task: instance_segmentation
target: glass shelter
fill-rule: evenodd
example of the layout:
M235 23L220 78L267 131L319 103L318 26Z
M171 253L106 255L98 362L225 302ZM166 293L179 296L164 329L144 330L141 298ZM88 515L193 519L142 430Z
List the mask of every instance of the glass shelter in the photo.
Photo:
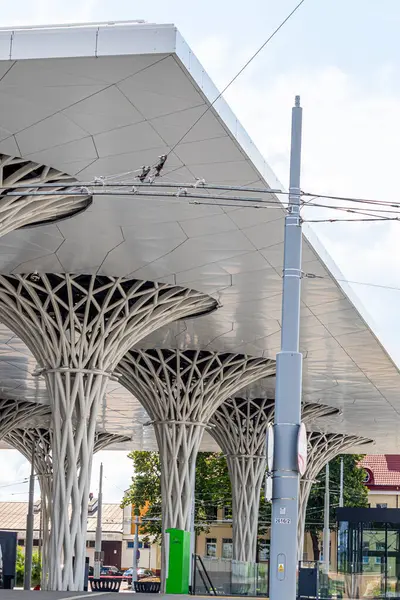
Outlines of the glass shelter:
M338 530L338 573L343 575L345 597L354 598L395 598L400 599L400 509L374 508L343 508L337 510Z

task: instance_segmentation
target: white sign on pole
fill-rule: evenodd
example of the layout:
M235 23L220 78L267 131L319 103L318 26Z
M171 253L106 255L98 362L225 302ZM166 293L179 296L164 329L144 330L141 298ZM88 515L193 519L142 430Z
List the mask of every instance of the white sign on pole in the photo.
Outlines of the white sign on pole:
M306 427L305 427L304 423L301 423L298 434L298 442L297 446L298 452L298 469L301 477L305 472L307 467L308 447Z
M272 424L269 424L267 430L267 468L270 473L273 471L274 453L274 429Z
M268 503L272 501L273 493L273 483L272 485L273 480L271 475L267 473L266 475L265 482L265 499Z

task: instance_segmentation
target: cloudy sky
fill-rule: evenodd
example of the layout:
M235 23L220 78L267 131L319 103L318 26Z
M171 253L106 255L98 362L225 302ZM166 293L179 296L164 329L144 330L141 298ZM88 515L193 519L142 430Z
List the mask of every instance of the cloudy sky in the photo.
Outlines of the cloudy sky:
M304 111L304 138L302 188L309 191L398 201L397 175L400 152L400 48L398 42L400 19L399 0L305 0L304 5L228 91L225 97L282 182L287 186L290 118L290 110L295 94L301 94ZM298 0L249 0L237 4L227 0L145 0L20 0L14 3L2 3L0 26L145 19L150 22L175 23L216 84L222 88L294 7ZM397 307L400 296L400 271L398 263L400 223L369 223L317 224L317 232L347 280L359 282L353 286L376 325L375 331L396 361L400 364L400 321L397 317ZM105 464L105 500L118 502L129 483L131 474L129 461L124 454L103 452L94 461L92 492L96 493L99 461ZM28 465L15 451L1 451L5 459L0 479L0 499L26 500Z

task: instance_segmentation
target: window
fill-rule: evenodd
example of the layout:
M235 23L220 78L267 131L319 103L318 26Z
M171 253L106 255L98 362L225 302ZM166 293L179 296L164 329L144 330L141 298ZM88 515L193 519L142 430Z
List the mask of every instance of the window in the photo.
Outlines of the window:
M270 545L270 541L268 540L264 540L260 539L258 543L259 557L259 562L264 562L268 561L269 557Z
M225 520L232 520L232 507L230 506L224 506L223 508L223 512L222 519Z
M19 539L18 541L18 545L22 547L26 546L25 545L25 540L23 539Z
M208 520L211 521L217 520L218 516L218 507L214 505L207 505L206 508L206 515Z
M231 538L223 538L222 541L222 558L225 559L232 559L233 553L233 542Z
M138 546L139 549L145 548L143 549L149 549L150 547L150 543L146 542L143 542L139 541ZM131 541L127 541L127 548L129 549L133 549L134 547L134 542L133 540Z
M217 554L217 539L215 538L206 538L206 549L205 556L211 558L216 558Z
M376 508L380 508L383 509L387 508L387 503L377 503L376 506Z
M38 547L39 545L39 539L33 539L33 545L34 547Z
M86 544L87 548L94 548L95 546L95 541L93 540L87 540Z
M363 484L364 483L366 484L370 482L371 478L371 474L368 470L364 470Z

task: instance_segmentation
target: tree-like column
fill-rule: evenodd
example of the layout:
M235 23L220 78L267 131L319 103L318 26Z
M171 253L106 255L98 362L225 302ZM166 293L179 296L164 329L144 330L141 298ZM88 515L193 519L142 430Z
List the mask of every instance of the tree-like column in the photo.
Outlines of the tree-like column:
M52 444L52 432L44 422L42 426L13 429L5 436L4 441L16 449L29 461L34 460L34 467L39 483L41 492L42 538L41 590L47 590L49 583L49 542L52 493L53 469L51 452ZM95 435L94 454L110 445L129 441L130 437L97 431Z
M275 361L236 354L219 353L207 351L153 350L135 350L129 352L119 364L118 369L121 373L120 381L143 405L150 417L155 429L161 459L162 473L161 483L162 495L163 529L174 528L190 531L190 521L195 481L195 471L196 459L204 429L208 427L213 413L224 400L242 388L261 378L275 375Z
M22 400L8 399L0 398L0 439L4 439L13 429L23 426L23 424L29 422L37 417L42 418L50 414L50 407L39 403Z
M37 224L49 223L78 214L87 208L91 203L92 199L88 190L83 190L77 181L74 194L74 187L66 189L67 185L72 186L76 180L72 177L52 167L34 162L28 159L0 154L0 237L21 227ZM51 188L46 188L43 184L53 184Z
M52 446L53 480L51 510L50 569L50 590L82 590L84 581L84 564L90 475L98 409L106 391L108 381L118 363L126 352L148 334L174 320L205 313L216 308L217 302L205 294L175 286L131 279L91 275L36 274L0 276L0 319L26 343L38 362L38 373L45 377L52 410Z
M266 474L266 437L268 425L273 422L275 403L274 399L260 398L249 399L237 397L230 398L220 405L212 417L210 422L212 426L210 433L226 456L232 491L233 558L240 561L256 563L259 505L261 488ZM338 410L325 405L310 403L302 406L302 419L306 424L318 418L338 414Z
M307 467L304 476L300 479L299 498L298 542L298 559L301 561L303 554L306 514L308 501L313 483L315 482L316 478L325 465L340 454L344 453L351 448L372 443L372 440L355 435L351 435L338 433L328 433L316 431L311 431L307 434L308 444L308 450Z

